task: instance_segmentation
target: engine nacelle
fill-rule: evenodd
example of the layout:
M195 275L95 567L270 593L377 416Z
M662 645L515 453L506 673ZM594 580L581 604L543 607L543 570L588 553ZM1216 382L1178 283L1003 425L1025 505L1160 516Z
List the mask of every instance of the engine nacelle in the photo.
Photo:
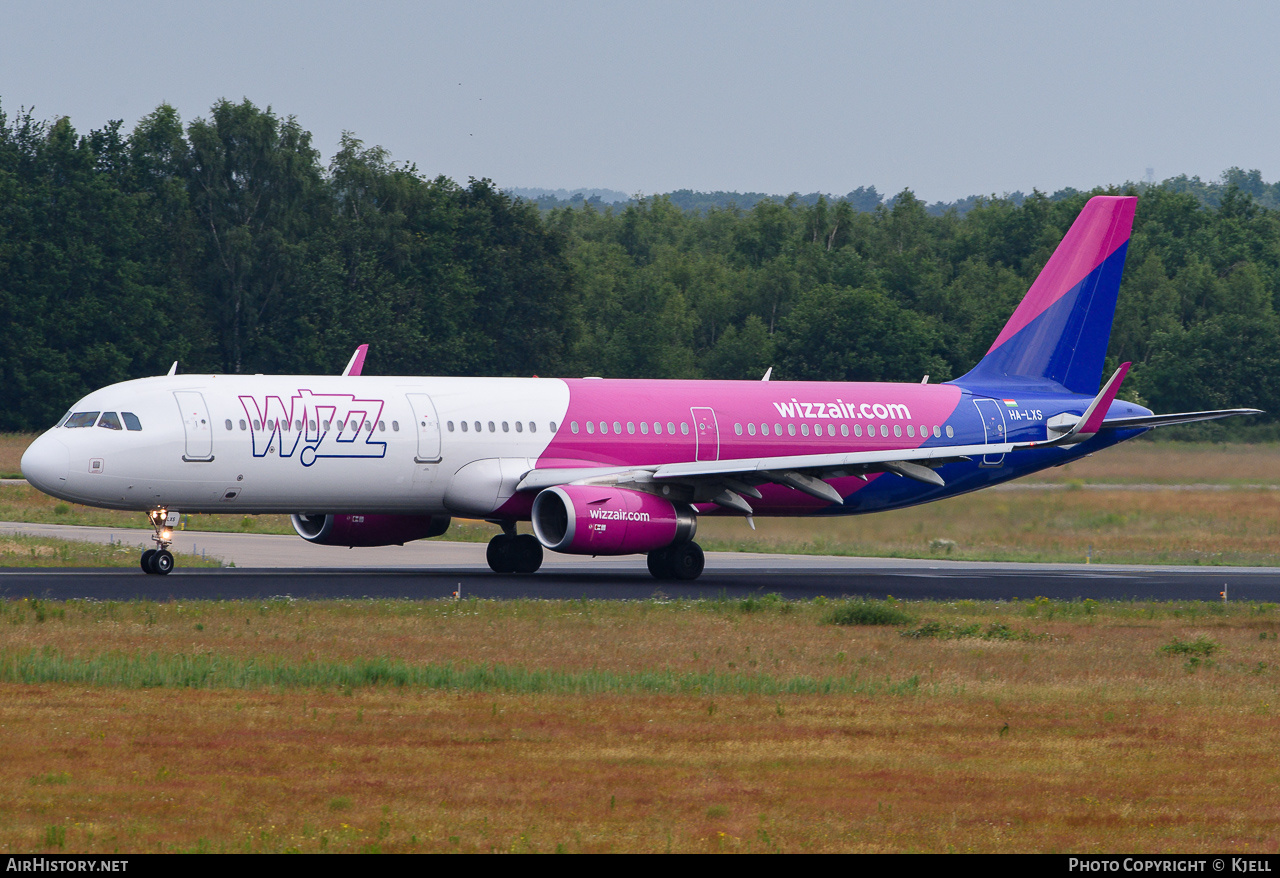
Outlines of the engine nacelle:
M452 520L447 516L370 514L366 515L332 514L325 515L295 514L291 518L294 529L303 539L316 544L355 547L372 547L403 544L410 541L439 536L446 532Z
M696 513L688 506L678 506L658 496L628 489L570 485L545 489L535 498L532 509L532 522L535 535L545 548L558 552L572 554L611 555L646 553L675 543L691 540L696 532Z

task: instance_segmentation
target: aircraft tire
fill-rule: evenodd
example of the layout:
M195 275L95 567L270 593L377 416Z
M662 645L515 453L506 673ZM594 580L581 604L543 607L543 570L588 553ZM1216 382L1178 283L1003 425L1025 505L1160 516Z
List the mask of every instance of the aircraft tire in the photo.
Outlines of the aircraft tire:
M705 564L705 556L703 550L694 542L689 542L668 548L668 562L671 580L692 581L699 577L703 571Z
M140 566L144 573L153 575L156 571L152 568L152 563L156 553L156 549L148 549L143 552L140 559Z
M520 574L532 574L539 569L543 561L543 548L535 536L528 534L517 535L513 540L509 548L508 554L512 561L512 572Z
M499 534L491 539L486 550L486 559L491 569L496 573L507 574L516 572L515 562L514 539L505 534Z
M671 547L668 546L648 553L647 558L647 566L652 576L660 580L665 580L673 578L668 559Z
M152 572L159 575L167 575L174 569L174 559L171 553L166 550L158 550L151 560Z

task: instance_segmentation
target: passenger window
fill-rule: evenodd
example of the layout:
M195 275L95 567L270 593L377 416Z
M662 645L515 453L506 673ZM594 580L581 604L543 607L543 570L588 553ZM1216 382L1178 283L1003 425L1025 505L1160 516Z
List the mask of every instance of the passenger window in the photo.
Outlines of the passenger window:
M622 430L620 422L613 422L613 430L615 434L621 435Z
M634 422L627 422L627 431L629 435L634 435L636 431L635 424Z
M840 428L842 437L849 437L849 429L848 424L842 423Z
M600 428L600 432L603 436L608 434L608 426L607 422L602 421L599 426Z
M660 422L654 422L653 427L653 431L655 435L661 435L662 431L662 426Z
M586 421L586 428L588 433L593 435L595 431L595 427L594 422Z
M827 424L827 435L830 437L834 437L835 433L835 424Z
M953 429L951 425L946 425L946 432L947 438L954 438L954 433Z
M687 422L681 422L681 431L682 435L688 435L689 431L689 426Z
M895 424L893 427L893 431L895 438L901 438L902 434L902 429L900 425Z
M783 432L783 429L780 423L775 423L774 428L774 435L781 436Z
M99 411L75 413L67 420L65 426L68 428L73 428L92 427L96 422L100 413Z
M239 419L239 427L241 431L247 430L247 422L243 419Z
M386 425L384 420L378 420L378 428L379 432L386 432Z
M907 433L908 437L914 438L915 433L914 426L909 424L906 429L907 429Z
M766 423L762 423L760 426L760 435L764 436L768 436L770 434L769 425Z
M99 427L115 430L121 430L122 428L119 418L115 412L104 412L98 422Z
M302 431L303 427L301 419L295 422L295 427L296 431Z
M860 424L855 424L853 429L855 437L861 437L863 432Z
M933 430L933 436L936 438L941 438L941 431L939 425L934 425Z
M809 436L809 427L807 423L801 423L801 432L803 436Z
M476 433L482 432L482 426L480 421L474 421L474 429Z
M253 429L256 431L261 431L261 425L258 420L253 420Z
M509 422L503 421L502 424L502 429L504 433L510 432Z
M579 426L577 421L571 421L571 431L574 435L579 433Z
M741 423L735 423L734 428L735 430L735 434L741 436L743 433L743 429Z
M392 420L392 429L394 432L398 432L400 428L397 420ZM450 429L452 432L452 422L450 422Z
M668 422L667 427L667 431L669 435L675 435L675 427L674 422Z
M468 432L468 422L464 421L460 421L460 425L462 432Z
M888 426L884 424L880 424L880 434L882 438L888 438Z
M754 436L756 435L756 427L754 423L748 423L747 428L749 435Z
M515 424L515 428L517 433L523 432L523 422L516 421Z
M648 422L640 422L640 430L643 435L649 435L649 429Z
M226 419L225 423L225 427L227 431L233 431L233 424L230 419Z
M787 431L790 436L796 436L796 428L794 423L792 423L787 425Z
M496 432L495 422L490 421L488 424L488 428L490 433Z

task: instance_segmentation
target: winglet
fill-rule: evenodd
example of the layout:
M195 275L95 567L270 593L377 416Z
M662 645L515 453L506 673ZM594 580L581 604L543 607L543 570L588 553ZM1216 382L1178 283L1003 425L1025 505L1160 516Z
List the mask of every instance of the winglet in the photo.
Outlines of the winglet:
M355 351L343 372L341 376L357 376L361 375L369 344L361 344Z

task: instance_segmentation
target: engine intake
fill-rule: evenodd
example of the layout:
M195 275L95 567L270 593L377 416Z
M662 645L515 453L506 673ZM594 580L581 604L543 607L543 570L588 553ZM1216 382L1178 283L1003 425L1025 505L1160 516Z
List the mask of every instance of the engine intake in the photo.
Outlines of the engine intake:
M402 545L406 542L439 536L446 532L451 521L448 516L371 514L365 515L337 514L295 514L291 518L294 529L303 539L316 544L355 547L372 547L392 545Z
M535 498L532 509L532 522L535 535L544 547L554 551L571 554L612 555L646 553L672 544L691 540L696 532L696 514L693 509L644 492L610 487L572 486L547 488Z

